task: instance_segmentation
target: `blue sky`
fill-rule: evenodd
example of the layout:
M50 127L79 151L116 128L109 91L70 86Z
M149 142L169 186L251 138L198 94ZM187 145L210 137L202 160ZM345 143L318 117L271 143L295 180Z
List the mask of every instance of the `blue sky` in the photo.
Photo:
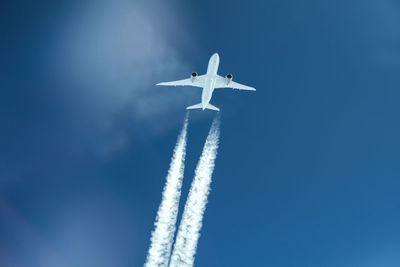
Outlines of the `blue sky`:
M257 92L242 92L223 89L216 91L211 102L221 108L221 143L195 262L195 266L350 266L391 267L400 265L400 214L400 164L399 88L400 80L400 4L394 0L338 1L285 0L263 1L118 1L19 1L0 3L0 124L0 264L8 267L99 266L141 266L144 262L171 155L188 105L199 103L201 91L197 88L159 88L154 86L156 82L185 78L193 71L205 72L209 56L216 51L221 56L219 74L233 73L233 80L257 87ZM214 113L194 111L190 113L187 160L181 206L186 195Z

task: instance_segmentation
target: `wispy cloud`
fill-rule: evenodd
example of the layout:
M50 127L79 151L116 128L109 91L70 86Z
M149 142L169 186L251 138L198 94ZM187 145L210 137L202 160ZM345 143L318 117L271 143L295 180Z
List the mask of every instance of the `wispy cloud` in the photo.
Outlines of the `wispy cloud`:
M67 15L63 24L55 29L57 32L53 46L48 49L49 71L57 77L55 83L63 83L54 86L60 96L71 108L71 113L75 113L79 135L89 139L88 143L93 143L98 154L105 155L124 147L132 141L132 135L139 139L142 132L155 133L180 124L178 117L167 117L181 109L199 94L198 90L186 90L182 88L162 88L154 86L159 81L188 77L193 70L190 60L181 52L188 48L197 49L190 32L190 22L187 16L182 16L181 12L166 2L158 1L150 3L121 0L111 1L88 2L76 7ZM138 130L138 125L146 126Z

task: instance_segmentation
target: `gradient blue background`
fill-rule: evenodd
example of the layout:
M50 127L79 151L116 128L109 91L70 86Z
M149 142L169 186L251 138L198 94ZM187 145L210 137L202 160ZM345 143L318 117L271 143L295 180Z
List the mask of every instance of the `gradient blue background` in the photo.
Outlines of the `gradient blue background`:
M132 1L2 1L0 7L0 267L108 266L119 267L140 266L144 263L168 165L185 113L185 106L199 102L200 90L196 88L157 88L154 83L187 77L192 71L205 72L209 56L216 51L221 55L220 74L232 73L235 80L258 88L256 93L222 89L215 92L212 103L221 108L221 143L195 262L195 266L336 266L385 267L400 266L400 120L400 2L394 0L336 1L288 0L256 1ZM190 113L187 160L181 208L214 113L194 111Z

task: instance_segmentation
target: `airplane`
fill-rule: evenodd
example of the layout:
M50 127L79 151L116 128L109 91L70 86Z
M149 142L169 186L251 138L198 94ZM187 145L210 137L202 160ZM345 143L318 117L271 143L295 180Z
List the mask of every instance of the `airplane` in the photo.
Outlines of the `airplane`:
M256 89L252 87L240 84L236 82L232 81L232 74L228 74L224 77L217 75L220 59L218 53L214 53L210 58L206 74L200 76L195 72L192 73L190 78L186 79L168 82L162 82L155 85L168 86L192 86L199 87L203 88L202 93L201 99L201 103L197 104L187 107L187 109L201 109L203 110L208 109L217 111L221 110L210 103L214 89L221 88L230 88L234 89L255 91Z

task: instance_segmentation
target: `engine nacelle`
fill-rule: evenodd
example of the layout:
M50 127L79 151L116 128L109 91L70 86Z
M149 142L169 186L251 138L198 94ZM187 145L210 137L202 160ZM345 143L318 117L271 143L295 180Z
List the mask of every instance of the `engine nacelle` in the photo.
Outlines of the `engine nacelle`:
M192 83L197 77L199 75L195 72L194 71L191 75L191 79Z
M229 84L232 80L233 79L233 75L231 74L227 74L225 78L226 80L226 84L229 85Z

